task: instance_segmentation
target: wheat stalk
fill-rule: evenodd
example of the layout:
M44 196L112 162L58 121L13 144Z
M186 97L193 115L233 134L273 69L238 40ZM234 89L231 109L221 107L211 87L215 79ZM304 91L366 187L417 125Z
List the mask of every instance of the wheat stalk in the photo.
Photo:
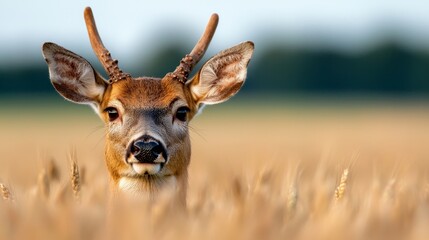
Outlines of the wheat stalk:
M296 209L297 202L298 198L298 191L296 185L297 184L292 184L290 188L289 189L287 197L287 211L290 216L293 215Z
M271 178L272 176L272 172L265 167L259 172L259 175L256 182L254 189L255 192L260 192L267 184Z
M70 155L71 167L71 184L73 192L74 195L76 200L79 202L80 200L81 182L80 179L79 168L76 159L75 153L73 150Z
M13 199L12 195L10 191L7 186L2 183L0 183L0 191L2 196L4 200L8 200L12 201Z
M394 196L395 192L394 192L396 185L396 179L391 179L388 183L384 190L382 197L383 200L386 201L394 199Z
M54 159L51 158L47 163L46 166L46 172L47 176L51 181L54 180L60 180L60 172L59 168L54 160Z
M337 187L335 191L335 198L337 201L343 198L346 190L346 187L349 173L349 169L347 167L343 172L340 180L340 184Z
M46 171L44 170L46 169L41 169L43 170L39 173L38 180L38 188L40 193L43 198L48 199L50 192L50 185L48 176Z
M294 173L291 173L292 181L288 190L286 202L287 204L286 208L288 216L289 217L291 217L295 215L299 195L298 188L298 180L300 177L302 172L299 169L299 163L295 168Z

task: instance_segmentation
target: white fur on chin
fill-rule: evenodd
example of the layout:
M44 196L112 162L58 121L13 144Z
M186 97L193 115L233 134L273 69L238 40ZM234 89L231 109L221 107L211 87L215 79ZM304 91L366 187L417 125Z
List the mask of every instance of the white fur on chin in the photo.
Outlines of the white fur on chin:
M152 175L157 174L161 169L161 164L159 163L132 163L132 167L135 172L141 175L147 174Z

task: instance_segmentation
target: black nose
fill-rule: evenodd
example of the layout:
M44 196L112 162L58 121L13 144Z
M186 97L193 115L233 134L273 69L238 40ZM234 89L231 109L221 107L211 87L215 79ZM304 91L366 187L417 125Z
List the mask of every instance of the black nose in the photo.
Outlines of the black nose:
M163 153L163 148L161 144L157 141L153 140L145 140L139 139L134 142L131 146L131 152L138 161L142 163L152 163L157 159L159 155Z

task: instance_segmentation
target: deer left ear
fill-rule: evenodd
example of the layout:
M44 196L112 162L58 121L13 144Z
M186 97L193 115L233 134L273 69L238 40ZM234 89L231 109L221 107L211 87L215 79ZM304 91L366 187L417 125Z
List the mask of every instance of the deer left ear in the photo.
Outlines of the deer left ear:
M247 67L253 53L254 47L253 42L248 41L235 46L219 53L207 61L193 79L187 84L196 104L199 105L200 103L207 104L215 104L223 102L227 100L238 92L244 83L247 73Z
M89 62L82 57L54 43L44 43L42 47L42 51L49 68L50 79L54 87L58 92L61 95L66 99L76 103L95 105L96 106L100 104L104 92L108 85L104 79L93 68L89 63Z

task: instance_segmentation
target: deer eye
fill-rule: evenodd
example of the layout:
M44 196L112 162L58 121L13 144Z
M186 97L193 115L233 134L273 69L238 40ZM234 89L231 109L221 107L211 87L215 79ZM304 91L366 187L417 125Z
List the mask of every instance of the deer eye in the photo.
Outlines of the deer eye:
M187 119L187 113L189 112L189 108L187 107L179 107L176 112L175 117L177 119L183 122L185 122Z
M117 119L119 116L119 114L117 109L113 107L109 107L107 108L103 111L107 112L107 113L109 117L109 121L113 121Z

